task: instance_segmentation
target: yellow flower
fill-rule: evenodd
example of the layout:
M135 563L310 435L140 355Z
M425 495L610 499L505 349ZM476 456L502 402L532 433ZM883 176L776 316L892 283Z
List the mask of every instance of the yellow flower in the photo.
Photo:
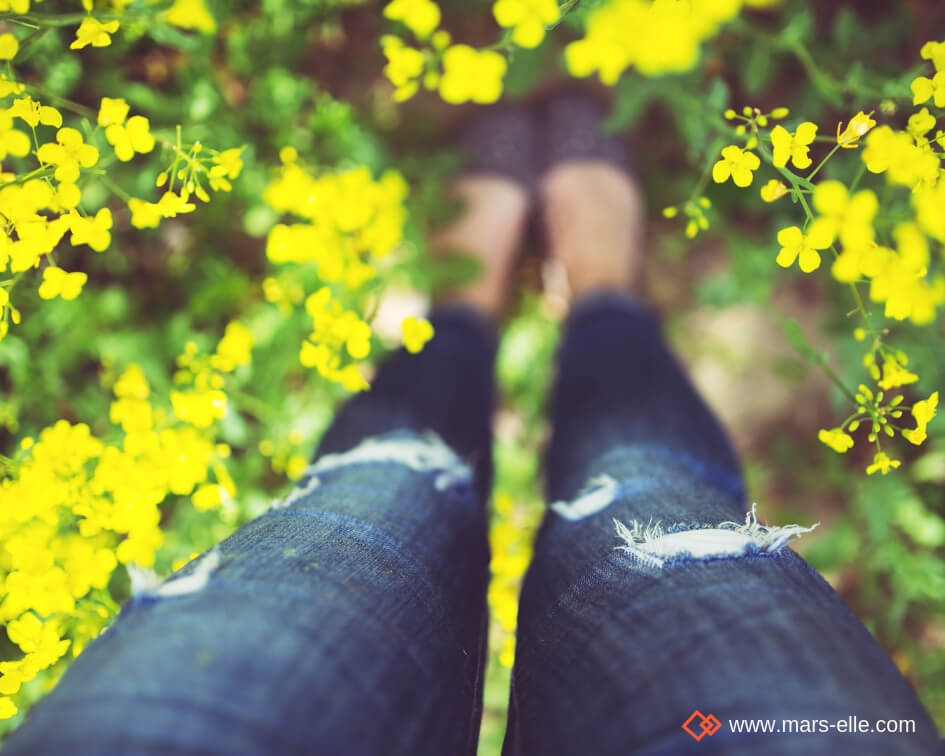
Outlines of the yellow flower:
M858 111L850 120L845 129L842 122L838 122L837 129L837 142L840 147L850 149L856 148L861 138L877 124L871 117L872 113L866 114L862 111Z
M226 412L227 400L226 394L222 391L213 389L205 391L195 389L184 392L171 390L170 397L174 413L179 419L198 428L207 428L216 420L223 418Z
M514 28L512 39L518 45L525 48L536 48L545 37L545 26L557 22L561 16L557 0L497 0L493 7L493 14L498 24L503 27Z
M814 235L812 226L812 233L805 235L798 226L791 226L778 231L777 239L781 249L776 259L777 264L785 268L790 268L797 259L801 272L810 273L817 269L821 263L821 257L818 250L827 248L830 243L829 239L821 234Z
M814 140L817 130L817 125L811 122L802 122L793 134L779 125L773 128L770 135L773 148L773 164L777 167L785 167L790 159L798 169L807 169L812 162L809 156L809 146Z
M844 453L854 445L854 439L840 428L834 428L829 430L821 429L818 434L818 439L823 443L838 453Z
M439 92L443 100L452 104L460 104L468 100L481 104L487 104L497 101L501 95L503 80L507 67L506 59L497 52L486 50L478 51L467 45L460 44L449 47L443 55L443 75L439 83Z
M8 112L0 110L0 160L4 160L9 154L18 157L23 157L29 154L31 147L30 139L25 133L13 128L13 118Z
M939 173L940 161L934 153L926 148L917 147L908 131L895 131L888 126L881 126L870 133L866 140L866 147L863 152L862 159L871 173L887 173L887 179L892 183L915 188L919 186L933 184Z
M923 186L915 192L913 201L915 206L917 224L928 234L939 241L945 243L945 213L940 212L945 203L945 182L940 182L935 186Z
M26 14L29 10L30 4L29 0L0 0L0 12L12 12L16 14Z
M898 468L902 463L898 460L890 459L885 452L879 452L875 453L873 463L866 468L866 474L871 475L876 472L880 472L885 475L892 469Z
M253 344L253 337L250 330L235 320L227 325L223 337L218 344L215 354L211 358L211 366L218 370L229 372L233 370L238 366L249 364L251 360L251 351Z
M928 399L917 402L913 405L911 412L917 424L916 428L903 431L902 436L915 445L919 445L923 443L927 436L927 424L935 417L938 401L938 391L932 393Z
M142 154L151 152L155 145L155 139L150 133L150 126L149 121L145 116L137 115L128 119L126 123L115 122L106 127L105 134L107 141L113 145L116 155L120 161L126 162L131 160L136 152ZM117 109L112 111L109 115L117 115Z
M908 318L919 326L934 321L936 307L945 301L945 282L939 283L940 279L931 283L925 280L930 259L929 242L918 226L912 223L899 223L892 231L897 244L897 250L875 247L880 254L863 266L863 272L871 277L870 288L870 299L877 302L885 302L885 316L901 320Z
M352 364L347 366L337 373L334 379L347 390L353 393L367 389L369 385L356 366Z
M243 167L241 156L244 147L239 147L226 150L214 156L212 160L213 164L209 171L209 184L214 191L230 191L232 187L229 180L238 177Z
M134 227L139 229L150 228L154 228L159 225L162 215L159 205L136 198L130 198L128 204L131 214L131 222Z
M299 359L301 364L306 367L314 367L321 373L327 372L334 367L337 361L331 349L325 344L316 344L308 340L302 342L300 350Z
M29 95L14 100L12 105L7 111L9 115L20 118L33 128L40 124L59 128L62 124L62 116L58 110L50 106L44 106L33 100Z
M11 698L7 696L0 696L0 720L5 719L9 719L19 711Z
M44 163L49 163L57 166L54 175L57 181L65 183L75 183L80 173L80 167L85 168L92 167L98 161L99 155L98 150L93 146L84 143L81 133L75 129L69 127L65 127L58 130L56 138L57 144L49 143L41 145L37 152L38 159Z
M775 179L771 179L761 188L760 193L761 198L766 202L771 203L786 195L788 190L784 183Z
M813 222L810 229L810 235L828 239L827 246L838 236L845 248L858 248L868 246L874 241L875 235L872 223L878 209L878 201L876 195L870 190L861 190L851 197L846 186L839 181L829 180L817 184L811 202L820 215Z
M723 148L721 152L722 158L714 164L712 172L713 180L717 183L724 183L730 176L735 185L743 188L749 186L753 179L753 173L760 165L760 160L755 154L749 151L745 151L734 145L730 145Z
M179 195L171 191L166 191L157 204L162 217L167 218L172 218L179 214L188 213L194 211L196 207L193 203L189 203L185 195Z
M883 366L883 378L877 382L880 388L887 390L916 382L919 378L916 374L909 371L896 359L887 357L884 361Z
M569 44L566 50L566 61L569 71L576 76L587 76L596 71L603 83L613 85L625 69L632 65L645 75L652 76L689 70L698 62L701 41L715 34L719 27L739 12L741 3L731 0L718 0L711 2L680 2L676 0L611 0L599 4L588 14L585 38Z
M176 0L164 14L163 18L168 24L186 29L194 29L206 34L212 34L216 31L217 25L204 0Z
M107 208L101 208L94 217L87 217L81 216L74 212L69 217L69 225L71 232L70 243L74 246L86 244L97 252L102 252L109 246L111 239L110 229L112 228L113 222L111 211Z
M439 7L431 0L393 0L385 6L383 14L386 18L404 23L418 38L423 39L436 29L439 24L441 16Z
M145 399L149 396L150 390L148 383L140 366L131 363L123 372L113 386L113 392L118 397L141 399Z
M124 123L129 113L129 105L124 99L103 97L101 101L97 121L99 125L107 127L115 124L120 125Z
M924 107L921 110L911 115L908 120L906 129L917 143L930 131L935 127L936 122L936 118L929 112L928 108Z
M43 281L38 290L39 296L44 299L49 300L58 296L66 300L72 300L78 296L87 280L87 274L83 272L75 272L69 273L62 269L51 265L43 270Z
M67 211L77 207L81 199L81 192L74 183L60 183L57 187L54 199L54 204L57 205L59 210L63 211Z
M76 38L70 45L70 49L81 49L89 45L96 47L103 47L112 44L110 35L115 33L119 27L119 22L114 20L103 23L91 17L85 17L76 32Z
M28 613L15 620L9 621L6 627L8 638L30 656L36 665L40 668L46 668L60 658L71 643L67 640L62 640L56 623L52 621L43 622L34 614Z
M424 70L425 58L422 52L406 45L397 37L387 35L381 38L382 50L388 61L383 72L395 87L394 99L399 102L407 100L415 94L419 87L417 79Z
M434 330L431 323L427 319L410 316L402 321L401 328L403 343L408 352L413 353L419 353L427 342L434 336Z
M214 484L203 484L196 489L192 495L192 499L195 509L202 511L217 509L221 506L225 492L221 485Z
M945 42L927 41L920 50L920 57L926 60L930 60L937 71L945 70Z
M19 50L19 42L13 34L8 33L0 34L0 60L10 60L14 58Z
M935 106L940 108L945 107L945 71L940 71L930 78L922 76L918 77L912 81L910 87L913 94L913 105L918 105L924 103L930 99L934 99Z
M0 98L4 98L12 94L21 94L24 88L25 88L23 84L11 80L5 72L0 72Z

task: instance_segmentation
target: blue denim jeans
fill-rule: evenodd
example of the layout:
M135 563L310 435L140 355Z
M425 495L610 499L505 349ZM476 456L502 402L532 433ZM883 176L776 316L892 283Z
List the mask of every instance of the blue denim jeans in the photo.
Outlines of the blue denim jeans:
M491 479L490 417L494 402L494 333L474 313L453 307L434 314L435 337L420 355L397 354L382 367L371 390L343 406L311 465L290 496L155 588L130 599L113 625L75 661L56 688L33 709L5 746L3 754L318 754L322 756L468 756L476 751L485 656L487 559L485 502ZM523 588L506 755L667 753L936 753L940 746L934 726L891 661L830 587L785 544L803 528L766 528L746 511L738 466L726 438L665 347L653 317L625 297L601 296L579 305L566 327L551 408L555 431L547 456L549 508ZM734 733L728 719L837 721L850 718L915 721L912 735L817 733Z

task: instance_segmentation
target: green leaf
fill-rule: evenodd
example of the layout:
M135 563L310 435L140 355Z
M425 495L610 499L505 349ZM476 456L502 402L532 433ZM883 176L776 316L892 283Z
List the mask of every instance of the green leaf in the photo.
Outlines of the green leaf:
M814 24L814 20L810 8L806 8L794 14L780 32L780 41L786 46L790 46L807 41L811 35Z
M834 19L833 32L834 38L839 47L846 49L856 46L869 38L868 34L861 23L857 14L852 8L845 6L838 10Z
M615 99L611 113L603 125L605 132L613 133L634 127L647 106L654 98L652 80L629 73L621 77L616 87Z
M800 323L795 318L784 318L781 323L783 331L786 337L797 352L806 359L815 364L819 364L823 363L823 357L809 342Z

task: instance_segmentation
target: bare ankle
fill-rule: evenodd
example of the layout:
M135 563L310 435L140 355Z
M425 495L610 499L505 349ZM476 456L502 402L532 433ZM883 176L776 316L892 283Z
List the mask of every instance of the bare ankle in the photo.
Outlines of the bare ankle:
M638 289L643 251L643 208L641 192L629 174L607 163L598 161L573 161L559 164L550 170L542 180L540 190L552 256L562 261L567 271L572 296L576 298L593 291L602 290L632 291Z
M466 304L495 317L505 302L512 265L525 228L529 206L529 196L521 186L511 180L496 176L474 175L460 178L451 187L452 193L464 203L463 214L433 239L433 248L439 256L459 253L471 256L482 266L476 279L443 292L441 300Z

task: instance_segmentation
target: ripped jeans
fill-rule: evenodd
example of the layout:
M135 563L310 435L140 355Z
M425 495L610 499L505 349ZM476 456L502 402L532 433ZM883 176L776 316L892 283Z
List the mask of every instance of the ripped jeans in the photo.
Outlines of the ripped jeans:
M382 367L372 388L343 407L294 493L159 586L128 601L115 623L85 651L9 740L3 754L317 754L321 756L469 756L476 752L486 648L488 555L484 504L491 480L490 417L493 406L494 333L473 313L455 307L434 314L435 337L420 355L397 354ZM522 593L505 756L664 754L920 754L941 752L935 727L889 658L832 589L785 543L805 528L765 528L746 510L738 465L725 436L664 345L654 318L626 298L604 295L580 304L566 326L551 405L554 432L546 460L549 507ZM878 721L905 720L906 734L880 734ZM768 721L740 733L737 720Z

